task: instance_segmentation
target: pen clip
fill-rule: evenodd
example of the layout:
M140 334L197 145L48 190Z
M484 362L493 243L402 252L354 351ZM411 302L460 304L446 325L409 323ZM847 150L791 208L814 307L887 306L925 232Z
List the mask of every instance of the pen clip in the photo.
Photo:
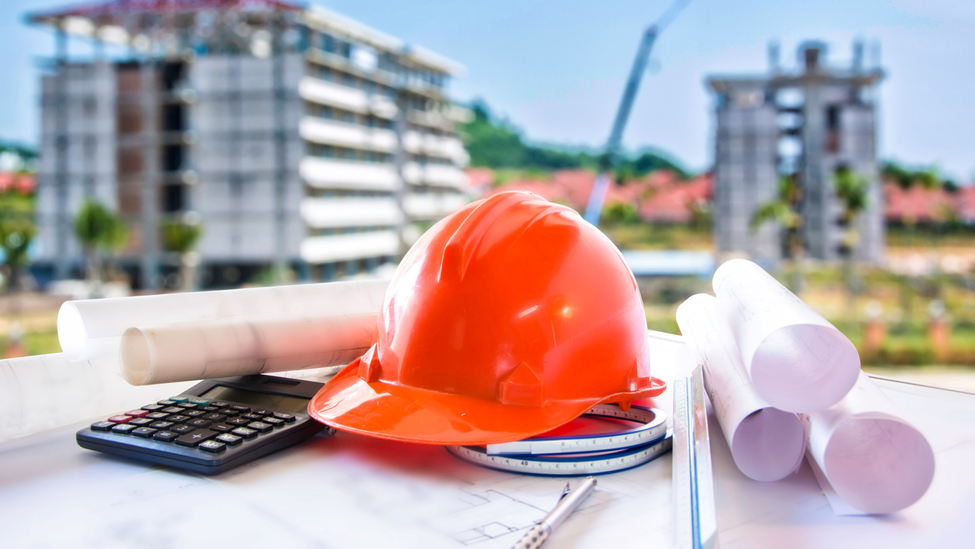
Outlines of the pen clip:
M570 488L570 484L567 482L559 498L559 501L561 501L571 492Z

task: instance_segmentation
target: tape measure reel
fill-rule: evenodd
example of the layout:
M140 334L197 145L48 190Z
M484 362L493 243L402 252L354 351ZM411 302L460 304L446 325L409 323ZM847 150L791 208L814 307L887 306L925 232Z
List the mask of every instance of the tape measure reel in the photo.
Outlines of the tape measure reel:
M503 471L544 476L573 476L612 473L632 468L646 463L667 452L671 447L672 438L666 427L666 416L661 410L638 406L632 406L625 411L615 405L597 405L585 413L582 417L598 417L619 419L639 423L637 427L616 432L562 437L538 437L515 442L490 445L486 447L462 446L448 446L447 450L455 456L478 465Z

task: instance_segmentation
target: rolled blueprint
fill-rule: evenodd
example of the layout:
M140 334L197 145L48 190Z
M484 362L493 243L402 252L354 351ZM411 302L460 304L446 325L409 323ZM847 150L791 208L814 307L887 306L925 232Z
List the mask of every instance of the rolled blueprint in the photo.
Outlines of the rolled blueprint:
M689 346L694 349L703 364L705 388L736 465L747 477L761 481L775 481L784 478L798 469L805 451L805 429L797 414L782 411L772 407L756 393L742 362L739 351L714 297L699 294L689 298L678 308L676 316L681 332Z
M183 391L190 384L178 384L167 391L164 387L136 388L129 385L119 375L115 360L71 362L59 353L4 360L0 361L0 443L100 416L112 415Z
M860 365L858 352L847 337L757 265L749 261L737 259L722 264L715 273L712 282L722 312L725 316L741 352L742 359L757 393L771 405L784 411L802 413L823 410L836 403L849 391L856 381Z
M58 337L63 353L69 360L77 361L118 355L121 336L128 328L136 326L159 326L171 324L246 318L281 319L327 315L340 315L377 314L381 306L388 280L365 280L260 288L74 301L63 303L58 315Z
M843 400L826 410L808 415L810 454L816 462L835 492L853 507L867 513L889 513L908 507L922 497L932 482L935 464L932 448L924 436L908 422L899 417L893 405L877 386L862 372L854 387Z
M357 315L337 315L283 319L226 320L146 327L131 327L121 337L120 356L123 375L130 384L139 385L276 372L347 364L362 355L377 339L377 313Z

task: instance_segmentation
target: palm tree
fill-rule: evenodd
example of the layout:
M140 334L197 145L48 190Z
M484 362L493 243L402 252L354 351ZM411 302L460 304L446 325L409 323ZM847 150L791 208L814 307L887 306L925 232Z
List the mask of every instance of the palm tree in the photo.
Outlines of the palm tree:
M36 227L33 221L33 197L23 195L14 191L9 191L0 195L0 250L3 254L3 265L6 269L8 278L6 286L7 291L12 292L19 289L22 269L29 262L28 251L29 246L36 233Z
M801 272L801 264L805 249L805 245L802 235L803 218L799 208L802 197L802 189L795 175L788 175L780 178L777 187L777 193L774 199L761 203L753 213L750 222L750 227L753 232L766 223L774 221L781 229L781 247L787 258L793 260L794 268L792 287L792 291L799 292L804 285L804 278Z
M858 279L854 262L854 252L859 242L859 234L856 226L856 222L860 214L867 208L870 183L867 179L846 167L839 167L834 174L834 191L843 208L838 221L840 226L845 229L839 251L844 263L844 276L851 300L851 306L853 297L858 289Z
M76 236L81 244L87 262L87 278L91 284L100 285L103 276L100 251L116 252L122 250L127 245L129 233L127 227L120 217L99 202L92 199L86 199L75 217L74 224Z
M193 291L196 286L196 267L198 263L198 256L194 251L203 233L203 228L198 219L194 216L187 214L181 219L168 219L162 222L162 233L165 250L178 254L180 261L180 274L182 289L186 291Z

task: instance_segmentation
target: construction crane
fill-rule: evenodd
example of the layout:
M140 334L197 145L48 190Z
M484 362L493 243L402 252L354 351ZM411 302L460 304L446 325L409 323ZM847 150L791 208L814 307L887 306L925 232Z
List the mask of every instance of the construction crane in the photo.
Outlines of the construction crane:
M658 36L690 2L690 0L675 0L661 16L645 30L615 117L611 132L603 154L600 158L599 172L590 196L584 216L592 225L598 226L604 202L609 186L612 169L617 159L624 129L629 118L639 85L646 68L652 48Z

